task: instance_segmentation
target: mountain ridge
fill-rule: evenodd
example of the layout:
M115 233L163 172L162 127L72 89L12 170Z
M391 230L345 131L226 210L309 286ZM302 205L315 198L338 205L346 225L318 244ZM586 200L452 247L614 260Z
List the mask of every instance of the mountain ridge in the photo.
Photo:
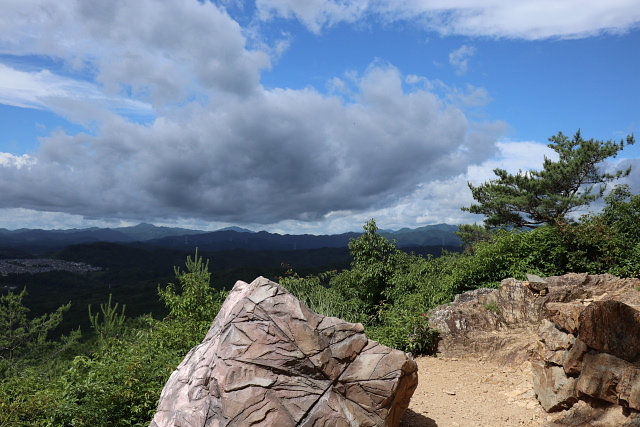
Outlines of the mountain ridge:
M28 246L47 248L63 247L67 245L100 242L106 242L128 244L142 243L153 247L173 249L192 250L196 248L213 251L240 249L257 250L290 250L347 247L350 240L359 237L361 233L352 232L327 235L299 234L281 234L264 231L257 232L238 227L228 227L214 231L196 230L158 226L146 223L141 223L135 226L112 228L96 228L56 230L29 229L9 230L0 227L0 247L13 248ZM386 230L378 232L384 237L395 241L398 247L433 246L454 246L462 244L460 240L454 233L459 227L446 224L435 224L412 229L406 228L395 231Z

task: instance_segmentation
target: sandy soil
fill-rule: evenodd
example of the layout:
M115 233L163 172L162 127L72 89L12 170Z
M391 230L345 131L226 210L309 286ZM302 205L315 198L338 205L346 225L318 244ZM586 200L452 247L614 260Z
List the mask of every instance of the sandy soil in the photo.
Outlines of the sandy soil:
M422 357L417 359L419 370L419 385L413 396L409 409L402 421L401 427L525 427L540 427L549 419L538 403L532 390L532 376L529 362L516 368L499 367L489 361L480 359L450 359L434 357Z

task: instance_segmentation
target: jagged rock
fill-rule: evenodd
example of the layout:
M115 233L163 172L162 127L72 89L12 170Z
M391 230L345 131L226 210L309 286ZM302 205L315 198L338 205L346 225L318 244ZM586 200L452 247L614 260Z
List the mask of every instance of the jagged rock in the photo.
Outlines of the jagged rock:
M613 355L630 362L637 360L640 355L640 312L626 304L618 301L609 300L605 301L598 301L591 304L580 313L578 333L579 338L591 348Z
M636 367L631 367L626 369L616 388L619 400L625 401L628 407L638 410L640 410L640 368Z
M528 283L528 286L532 291L537 292L547 291L548 287L547 281L543 278L537 275L531 274L526 274Z
M556 414L550 422L544 424L544 427L640 427L640 416L636 413L625 414L619 406L606 402L586 397L573 405L571 409Z
M518 281L514 279L505 279L501 283L498 293L498 306L500 310L501 320L506 327L514 327L528 325L536 325L544 316L543 306L546 302L546 298L532 292L522 281Z
M223 305L204 341L190 351L164 387L151 427L247 427L382 426L397 427L417 384L417 364L403 352L390 349L366 338L362 325L348 323L336 318L325 317L314 313L281 286L264 278L259 278L250 284L238 281Z
M551 302L546 305L549 315L549 319L560 329L572 334L576 335L579 322L579 317L581 313L587 306L580 302L560 303L555 303Z
M555 365L563 365L567 349L571 348L572 345L575 338L572 334L568 334L558 329L555 324L547 319L543 319L542 323L538 331L538 334L540 338L538 351L542 359Z
M577 336L577 326L580 313L594 301L611 299L626 303L632 307L640 307L640 293L636 288L640 287L640 280L633 278L621 279L611 275L593 275L572 273L567 275L546 277L547 293L542 295L532 291L529 286L529 282L512 279L506 279L502 281L499 289L481 289L460 294L452 304L437 307L428 315L431 326L441 332L441 340L438 346L438 352L447 357L474 356L484 356L507 363L519 364L530 357L536 350L537 330L541 321L546 318L555 323L560 329ZM497 310L486 310L490 303Z
M569 349L572 343L572 337L568 334L556 328L555 324L544 318L538 332L541 337L541 341L545 343L545 347L549 350L555 351L560 350L565 350Z
M585 343L580 340L579 338L575 338L570 349L566 352L563 360L562 365L565 371L569 375L577 375L582 371L583 359L584 356L588 350L588 348Z
M540 319L538 300L529 288L519 281L512 279L504 279L499 289L482 289L466 292L458 296L452 304L438 307L430 313L429 318L431 327L441 332L441 339L438 345L438 353L446 357L473 356L486 356L499 363L518 365L528 360L535 350L537 323Z
M552 412L570 408L578 399L575 392L575 387L576 379L571 377L567 377L562 367L551 365L541 361L532 362L532 368L534 375L533 389L542 407L548 412Z
M583 364L583 368L576 384L576 389L580 392L588 395L592 397L613 403L617 403L618 399L618 394L616 389L623 377L626 370L632 367L630 363L607 353L601 353L591 354L587 353L584 357Z

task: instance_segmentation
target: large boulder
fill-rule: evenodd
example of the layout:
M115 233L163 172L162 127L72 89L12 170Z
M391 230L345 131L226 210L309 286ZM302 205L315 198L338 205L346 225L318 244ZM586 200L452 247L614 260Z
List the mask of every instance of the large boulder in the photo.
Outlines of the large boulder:
M640 357L640 311L622 302L613 300L606 300L593 302L581 312L579 318L578 337L586 344L593 349L613 355L629 362L635 362Z
M168 381L162 393L151 427L220 427L230 426L244 427L381 426L397 427L417 384L417 364L408 355L368 340L361 325L314 313L280 285L261 277L250 284L237 282L221 309L203 342L190 351Z

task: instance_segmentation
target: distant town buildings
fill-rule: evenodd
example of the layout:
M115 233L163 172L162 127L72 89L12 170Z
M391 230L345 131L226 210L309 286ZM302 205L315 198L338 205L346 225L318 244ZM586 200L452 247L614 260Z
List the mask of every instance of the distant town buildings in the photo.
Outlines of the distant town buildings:
M95 267L85 263L51 259L2 259L0 262L0 275L5 276L9 274L20 274L27 273L32 274L60 270L78 273L83 273L102 270L100 267Z

